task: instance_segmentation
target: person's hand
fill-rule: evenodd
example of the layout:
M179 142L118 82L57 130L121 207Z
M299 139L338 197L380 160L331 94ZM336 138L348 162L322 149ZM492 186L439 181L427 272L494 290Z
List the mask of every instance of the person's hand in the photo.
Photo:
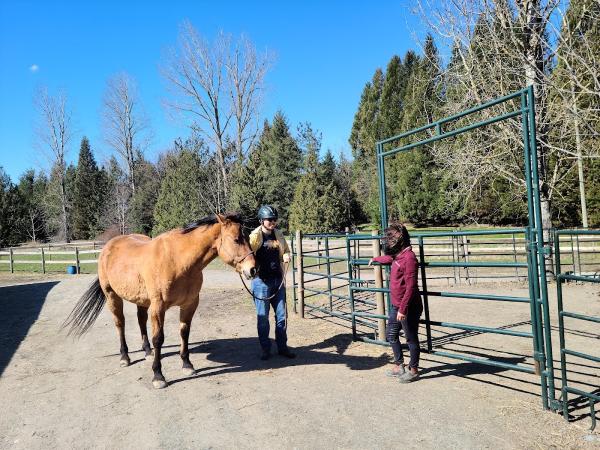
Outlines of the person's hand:
M397 321L401 321L406 319L407 316L404 314L403 314L399 311L398 310L397 317Z
M290 255L287 253L286 252L283 256L283 262L285 263L289 263L290 261Z
M372 266L373 260L373 258L371 258L370 260L369 258L368 266Z

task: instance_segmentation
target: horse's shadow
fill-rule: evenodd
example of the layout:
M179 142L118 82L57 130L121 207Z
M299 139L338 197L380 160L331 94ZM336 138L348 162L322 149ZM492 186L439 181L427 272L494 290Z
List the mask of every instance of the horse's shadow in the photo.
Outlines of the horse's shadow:
M249 372L270 369L279 369L287 366L312 365L342 364L352 370L369 370L384 366L390 362L387 354L379 357L367 356L357 356L345 354L348 347L352 342L352 334L340 334L327 339L322 342L305 346L294 347L295 359L289 359L277 354L277 347L273 344L271 359L265 361L259 360L260 350L257 338L244 338L218 339L200 343L196 345L190 344L190 354L206 354L207 359L220 365L197 368L194 375L171 380L168 384L172 384L191 379L208 377L230 373ZM178 351L163 352L163 357L178 355Z

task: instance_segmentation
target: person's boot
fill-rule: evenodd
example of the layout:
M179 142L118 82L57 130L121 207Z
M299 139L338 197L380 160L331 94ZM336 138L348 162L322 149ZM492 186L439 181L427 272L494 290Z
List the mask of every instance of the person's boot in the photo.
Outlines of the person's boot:
M269 359L271 355L269 350L262 350L262 352L260 358L261 360L265 361Z
M290 351L289 348L286 348L286 349L278 351L278 354L287 358L292 359L296 357L296 354Z

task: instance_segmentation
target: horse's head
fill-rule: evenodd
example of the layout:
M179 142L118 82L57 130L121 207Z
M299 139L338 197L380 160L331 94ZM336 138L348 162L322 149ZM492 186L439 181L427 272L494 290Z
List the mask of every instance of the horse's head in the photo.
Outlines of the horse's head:
M216 213L217 220L221 226L220 241L218 245L218 254L221 259L230 266L234 267L237 272L244 275L248 279L254 278L257 272L254 254L250 247L249 243L244 234L241 221L234 220L229 216L224 216Z

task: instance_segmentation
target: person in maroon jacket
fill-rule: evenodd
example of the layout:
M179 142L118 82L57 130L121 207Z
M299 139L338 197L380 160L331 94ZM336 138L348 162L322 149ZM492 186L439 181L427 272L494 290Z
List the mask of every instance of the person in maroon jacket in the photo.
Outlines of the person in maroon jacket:
M420 317L423 311L423 306L418 287L418 262L410 244L410 236L405 226L400 223L393 223L385 230L384 247L384 255L371 259L369 266L374 262L385 265L391 265L390 286L392 306L389 312L387 331L387 340L391 345L394 356L394 367L387 372L388 376L398 377L401 383L407 383L417 380L419 376L418 368L420 353L420 345L418 335L418 329ZM404 330L410 354L410 360L407 371L405 368L402 350L399 340L400 329Z

